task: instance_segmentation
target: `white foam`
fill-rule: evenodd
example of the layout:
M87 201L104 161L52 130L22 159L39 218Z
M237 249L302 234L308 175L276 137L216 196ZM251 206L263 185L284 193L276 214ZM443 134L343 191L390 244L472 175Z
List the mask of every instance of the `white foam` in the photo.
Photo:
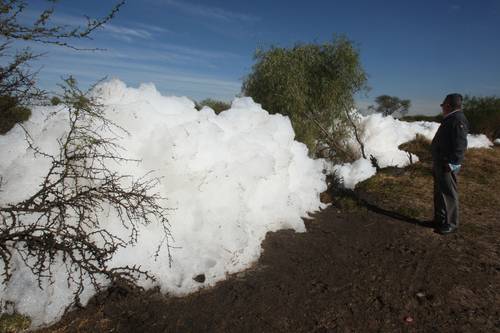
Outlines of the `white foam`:
M381 168L391 166L402 167L407 166L410 162L410 157L408 153L397 148L402 144L415 139L418 133L431 141L439 127L439 123L419 121L420 122L404 122L389 116L385 117L378 113L365 116L360 116L360 127L364 129L361 139L365 147L365 152L367 157L374 156ZM330 166L329 169L336 171L338 175L344 179L344 187L353 189L356 184L370 177L375 174L375 169L368 160L361 159L351 163L344 164L340 166ZM481 134L479 135L468 135L468 148L490 148L493 144L485 135ZM411 154L411 162L418 162L418 156Z
M311 160L305 145L294 140L294 134L289 118L279 115L271 115L249 98L240 98L233 101L231 109L217 115L209 107L197 112L193 102L184 97L163 97L152 84L142 85L136 89L127 87L121 82L116 80L101 85L98 93L103 99L107 116L131 133L118 142L126 149L126 157L141 159L141 164L131 163L112 166L118 171L140 177L151 170L155 170L154 176L162 177L162 182L157 190L169 200L164 203L171 211L169 217L176 248L172 250L174 263L169 268L167 252L163 251L155 262L153 255L162 237L161 227L153 224L141 228L137 244L119 251L112 262L114 266L140 264L155 276L162 291L166 293L185 294L224 279L227 274L243 270L257 260L261 251L261 243L267 232L284 228L305 231L302 217L320 207L319 194L326 189L322 160ZM60 317L65 307L71 301L71 289L67 286L63 266L55 267L55 284L39 289L32 275L17 257L13 260L14 273L11 281L0 289L1 302L13 301L17 311L30 315L35 326L52 322ZM0 194L0 204L19 201L35 191L50 162L27 152L22 130L17 126L0 139L0 171L5 183ZM45 116L56 108L38 108L33 111L33 117L24 125L44 150L54 152L57 148L55 139L68 129L64 111L45 121ZM124 232L117 218L110 216L102 220L104 228L119 234ZM205 274L206 281L203 285L192 279L199 274ZM85 303L94 292L88 287L81 300ZM144 286L151 287L151 282L141 281Z

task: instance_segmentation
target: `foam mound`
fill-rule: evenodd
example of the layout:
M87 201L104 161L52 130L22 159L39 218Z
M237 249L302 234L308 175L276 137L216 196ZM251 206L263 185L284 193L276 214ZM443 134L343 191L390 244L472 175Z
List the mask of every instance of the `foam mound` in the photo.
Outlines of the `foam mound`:
M407 122L399 120L389 116L385 117L380 114L373 114L366 116L360 116L360 127L364 129L360 139L364 143L366 156L374 156L381 168L391 166L402 167L407 166L410 162L410 158L407 152L403 151L398 148L401 144L415 139L418 133L431 141L439 127L439 123L422 121L414 122ZM367 179L376 174L376 170L368 160L360 159L353 163L331 166L330 169L343 179L344 185L347 188L353 189L357 183ZM489 148L494 144L483 134L479 135L468 135L468 148ZM411 161L418 162L418 156L412 154Z
M320 207L319 194L326 189L323 161L309 158L306 146L294 140L294 134L289 118L279 115L270 115L250 98L236 98L230 109L217 115L210 107L197 111L193 102L187 98L162 96L151 83L134 89L116 80L99 85L95 93L102 98L107 117L129 131L130 135L121 138L118 143L126 149L125 157L139 159L142 163L124 163L112 166L119 172L139 177L152 170L154 176L163 178L157 191L168 200L164 204L170 209L169 220L175 242L172 249L173 263L169 268L167 251L162 251L156 260L154 254L163 235L161 226L152 224L140 228L138 244L119 250L111 264L118 266L139 264L155 276L158 285L164 293L180 295L192 292L203 286L212 285L229 274L243 270L257 260L261 252L261 243L267 232L287 228L300 232L306 231L302 218ZM1 303L12 301L17 311L30 316L35 326L52 322L60 317L72 298L72 285L68 286L63 264L54 266L54 284L45 283L41 291L32 274L19 258L13 260L13 275L11 280L0 288ZM49 161L33 155L27 148L22 129L17 126L0 139L0 172L4 182L0 196L0 204L4 205L26 198L36 190L49 165ZM39 146L45 151L54 153L57 149L56 139L68 130L67 113L56 106L34 109L32 118L24 125ZM118 219L111 216L103 219L103 226L116 234L124 233ZM81 298L84 304L95 292L89 285ZM207 278L203 284L194 281L192 277L202 273ZM153 282L139 281L145 287L153 287ZM47 118L54 110L58 113Z

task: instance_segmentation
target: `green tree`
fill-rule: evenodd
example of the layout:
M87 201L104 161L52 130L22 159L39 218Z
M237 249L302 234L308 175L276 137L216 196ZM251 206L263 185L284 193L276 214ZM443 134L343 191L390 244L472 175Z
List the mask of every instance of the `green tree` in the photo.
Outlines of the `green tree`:
M375 101L376 105L369 106L369 109L379 113L381 113L385 116L391 115L396 112L398 112L403 116L407 114L411 106L411 101L407 100L401 99L395 96L381 95L376 97Z
M474 134L486 134L489 138L493 140L500 137L500 98L495 96L488 96L478 97L465 95L463 102L463 110L470 124L470 132Z
M357 121L351 111L355 108L354 95L367 89L366 83L367 77L361 65L358 51L346 37L340 36L322 44L298 44L291 48L273 47L267 50L258 50L255 55L256 62L243 84L242 89L243 94L251 97L271 113L279 113L289 116L298 140L304 142L313 154L322 154L326 147L330 152L328 156L340 159L355 159L352 151L347 146L346 139L352 132L352 126Z
M476 112L488 110L495 110L500 111L500 97L492 96L483 96L481 97L465 95L463 102L463 111Z

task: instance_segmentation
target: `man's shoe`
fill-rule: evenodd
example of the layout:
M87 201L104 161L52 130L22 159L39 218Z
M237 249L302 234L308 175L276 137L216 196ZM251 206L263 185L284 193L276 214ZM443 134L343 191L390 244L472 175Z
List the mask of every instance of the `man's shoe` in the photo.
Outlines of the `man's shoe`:
M437 228L437 232L442 235L446 235L457 231L457 227L453 226L449 224L444 224Z
M416 223L419 225L423 227L429 228L433 228L434 229L439 227L441 225L433 220L429 220L431 221L423 221Z

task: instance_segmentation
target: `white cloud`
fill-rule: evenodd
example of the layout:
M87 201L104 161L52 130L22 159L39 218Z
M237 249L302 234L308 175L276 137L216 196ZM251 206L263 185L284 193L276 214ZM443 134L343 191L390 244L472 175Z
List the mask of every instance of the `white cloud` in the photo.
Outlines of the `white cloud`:
M135 29L116 25L110 24L105 24L103 27L105 31L109 33L114 35L116 37L122 38L126 37L131 39L134 38L147 39L151 39L153 35L149 32L143 29Z
M139 63L132 63L126 59L114 57L102 57L108 52L102 52L100 57L91 56L69 57L63 54L59 55L52 55L49 62L45 65L41 74L45 89L53 89L58 78L73 74L82 85L89 85L106 76L109 78L116 77L132 84L138 84L146 82L154 82L160 90L177 95L186 95L197 100L209 97L226 100L230 100L240 91L241 85L240 81L199 74L189 70L181 70L176 66L168 66L160 64L145 64L144 60Z
M171 0L163 0L162 3L169 5L178 9L188 14L196 16L200 16L215 19L227 21L233 21L231 20L239 21L253 22L261 20L260 18L252 15L230 11L217 7L190 3L185 1Z
M146 24L142 23L136 23L137 26L146 29L146 30L158 33L173 33L171 30L155 25Z
M102 25L102 31L111 37L119 40L132 41L136 39L150 40L153 39L153 35L159 33L172 32L164 28L153 25L136 23L128 26L118 25L110 23ZM55 13L51 19L52 24L67 27L68 30L80 27L82 29L87 26L88 22L85 17L61 13ZM27 10L23 17L24 20L33 20L38 17L39 13L32 10Z

